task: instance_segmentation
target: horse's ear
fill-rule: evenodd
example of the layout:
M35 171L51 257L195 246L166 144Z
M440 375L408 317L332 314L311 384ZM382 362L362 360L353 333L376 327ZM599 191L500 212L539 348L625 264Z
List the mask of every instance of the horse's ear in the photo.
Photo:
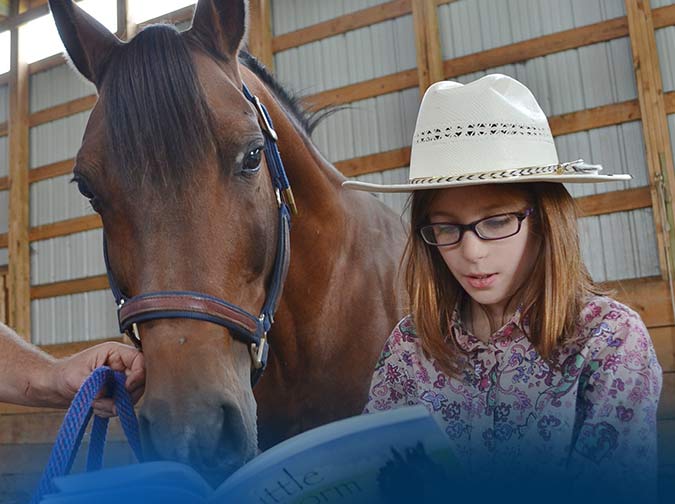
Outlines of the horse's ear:
M236 57L247 29L247 8L248 2L244 0L199 0L194 15L192 25L189 31L192 37L196 37L199 41L208 51L225 60Z
M82 75L99 87L102 78L105 65L115 47L121 45L121 41L104 26L78 6L71 0L48 0L60 36L71 60Z

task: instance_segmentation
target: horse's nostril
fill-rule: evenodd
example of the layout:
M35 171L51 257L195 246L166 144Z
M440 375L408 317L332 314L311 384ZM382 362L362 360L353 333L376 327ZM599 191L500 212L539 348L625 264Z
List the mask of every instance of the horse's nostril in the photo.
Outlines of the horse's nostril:
M215 459L229 464L242 465L248 458L247 447L249 443L249 434L246 428L241 412L236 406L229 404L222 405L223 419L222 426L215 453Z

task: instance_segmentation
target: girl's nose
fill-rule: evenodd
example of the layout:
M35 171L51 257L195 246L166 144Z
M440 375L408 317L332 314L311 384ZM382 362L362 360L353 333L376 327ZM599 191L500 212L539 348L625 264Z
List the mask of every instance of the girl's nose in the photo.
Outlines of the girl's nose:
M471 262L476 262L484 258L488 252L489 243L487 241L480 239L473 231L468 231L463 234L461 245L461 251L465 259Z

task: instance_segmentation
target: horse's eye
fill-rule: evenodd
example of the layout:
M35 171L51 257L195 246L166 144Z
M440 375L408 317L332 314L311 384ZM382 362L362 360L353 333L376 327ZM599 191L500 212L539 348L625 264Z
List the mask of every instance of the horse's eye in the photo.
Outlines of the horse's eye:
M72 180L77 184L78 190L84 197L90 200L94 199L95 196L89 187L86 181L77 177Z
M71 181L77 183L78 191L88 200L95 212L100 212L100 207L99 200L90 188L85 180L76 176Z
M243 169L246 171L254 171L258 169L262 160L262 148L259 147L248 152L245 157L243 163Z

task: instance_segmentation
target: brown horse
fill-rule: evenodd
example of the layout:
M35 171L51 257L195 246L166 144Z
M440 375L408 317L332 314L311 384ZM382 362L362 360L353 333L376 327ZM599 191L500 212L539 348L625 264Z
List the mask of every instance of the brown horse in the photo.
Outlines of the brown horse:
M405 237L401 219L372 196L340 189L343 176L323 158L309 139L308 123L296 104L252 58L239 50L248 24L245 0L199 0L190 30L180 33L169 25L150 26L124 44L69 0L49 0L64 45L77 69L98 88L99 98L91 114L76 161L73 179L102 218L111 272L122 290L131 295L160 291L194 291L224 299L252 313L259 313L269 287L279 233L277 201L261 150L264 140L259 113L241 91L244 82L268 109L279 137L279 146L300 213L292 221L290 267L269 339L269 363L259 384L252 390L250 349L223 326L191 319L160 319L138 324L147 366L147 384L141 412L143 447L149 458L173 459L191 464L214 483L221 480L263 448L309 428L360 412L366 399L370 377L384 340L403 312L396 275Z

